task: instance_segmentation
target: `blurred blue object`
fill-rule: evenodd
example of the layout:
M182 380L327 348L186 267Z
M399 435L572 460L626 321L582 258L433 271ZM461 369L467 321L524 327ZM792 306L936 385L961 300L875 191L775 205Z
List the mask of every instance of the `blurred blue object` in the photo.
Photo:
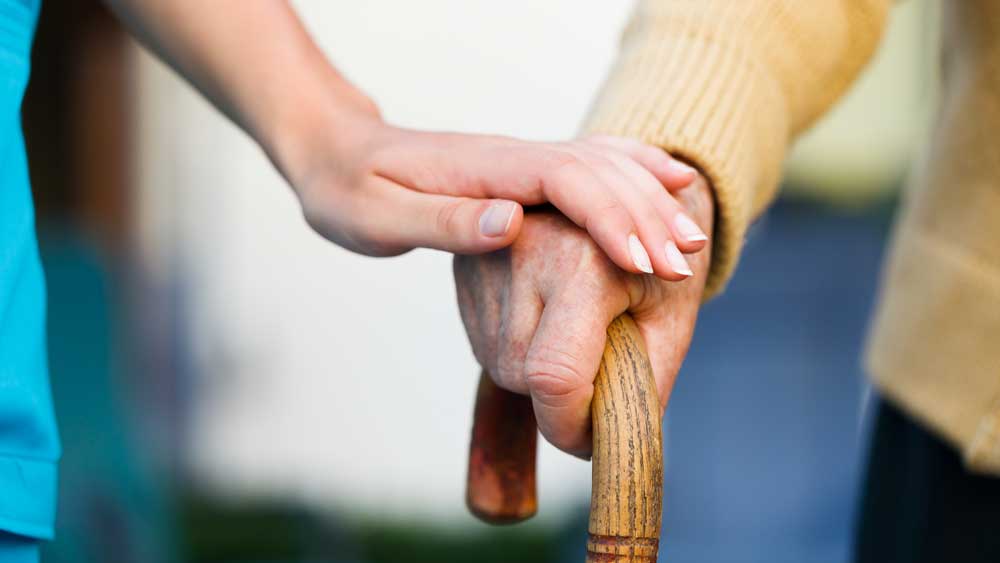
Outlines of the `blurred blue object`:
M126 388L120 376L123 363L121 347L115 345L121 337L116 306L121 297L114 290L109 266L83 238L69 230L45 229L38 234L47 281L49 306L48 329L51 379L59 427L64 446L61 464L56 540L43 546L43 561L48 563L129 562L165 563L173 560L174 535L166 483L149 464L150 452L138 446L138 425L128 407Z
M862 443L861 409L865 386L860 357L891 213L885 208L849 215L839 215L816 206L781 202L753 228L738 272L725 294L704 309L694 340L672 396L665 424L665 508L661 560L677 563L711 562L842 563L849 560Z

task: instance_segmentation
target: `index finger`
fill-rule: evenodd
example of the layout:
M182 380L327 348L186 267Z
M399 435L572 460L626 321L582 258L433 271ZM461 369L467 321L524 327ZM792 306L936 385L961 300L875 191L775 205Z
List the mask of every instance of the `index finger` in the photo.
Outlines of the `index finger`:
M597 372L607 336L607 327L615 317L628 307L627 296L623 296L623 303L604 302L594 299L581 299L581 294L568 289L547 302L524 363L525 378L540 431L545 438L556 447L575 456L587 458L591 451L590 405L593 394L593 382Z

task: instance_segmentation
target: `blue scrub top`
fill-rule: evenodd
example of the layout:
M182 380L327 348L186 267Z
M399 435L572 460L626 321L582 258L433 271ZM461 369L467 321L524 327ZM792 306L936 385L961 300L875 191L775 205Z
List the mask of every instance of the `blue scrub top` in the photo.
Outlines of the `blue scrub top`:
M57 465L60 449L48 380L45 340L45 288L36 239L33 209L20 117L21 103L30 70L30 51L41 0L0 0L0 530L42 539L52 538L56 495Z

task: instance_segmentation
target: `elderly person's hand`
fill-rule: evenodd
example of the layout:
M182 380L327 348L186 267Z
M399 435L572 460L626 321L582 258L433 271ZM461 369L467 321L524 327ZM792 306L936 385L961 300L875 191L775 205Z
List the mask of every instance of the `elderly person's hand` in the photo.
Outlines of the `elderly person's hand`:
M588 234L558 213L526 213L520 236L509 248L481 256L456 256L454 266L460 311L476 357L500 387L531 396L540 431L556 447L583 458L590 454L590 405L594 380L605 343L607 326L620 313L630 311L646 342L663 409L666 405L677 373L688 348L697 317L710 258L708 249L688 257L694 276L680 283L668 283L652 276L624 272L608 259ZM713 197L705 181L699 177L691 187L677 193L677 198L706 233L710 233L713 219Z

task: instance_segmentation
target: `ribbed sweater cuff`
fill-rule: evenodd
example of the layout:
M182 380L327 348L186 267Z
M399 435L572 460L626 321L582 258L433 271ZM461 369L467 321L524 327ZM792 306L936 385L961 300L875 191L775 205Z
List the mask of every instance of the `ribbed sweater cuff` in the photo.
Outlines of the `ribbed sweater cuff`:
M748 225L771 199L778 183L789 134L787 105L781 91L766 69L750 58L745 50L692 35L682 27L673 32L660 30L653 39L639 32L625 45L585 128L587 132L631 137L658 146L698 167L713 187L716 198L716 221L714 226L712 266L706 284L706 300L721 291L734 270Z

